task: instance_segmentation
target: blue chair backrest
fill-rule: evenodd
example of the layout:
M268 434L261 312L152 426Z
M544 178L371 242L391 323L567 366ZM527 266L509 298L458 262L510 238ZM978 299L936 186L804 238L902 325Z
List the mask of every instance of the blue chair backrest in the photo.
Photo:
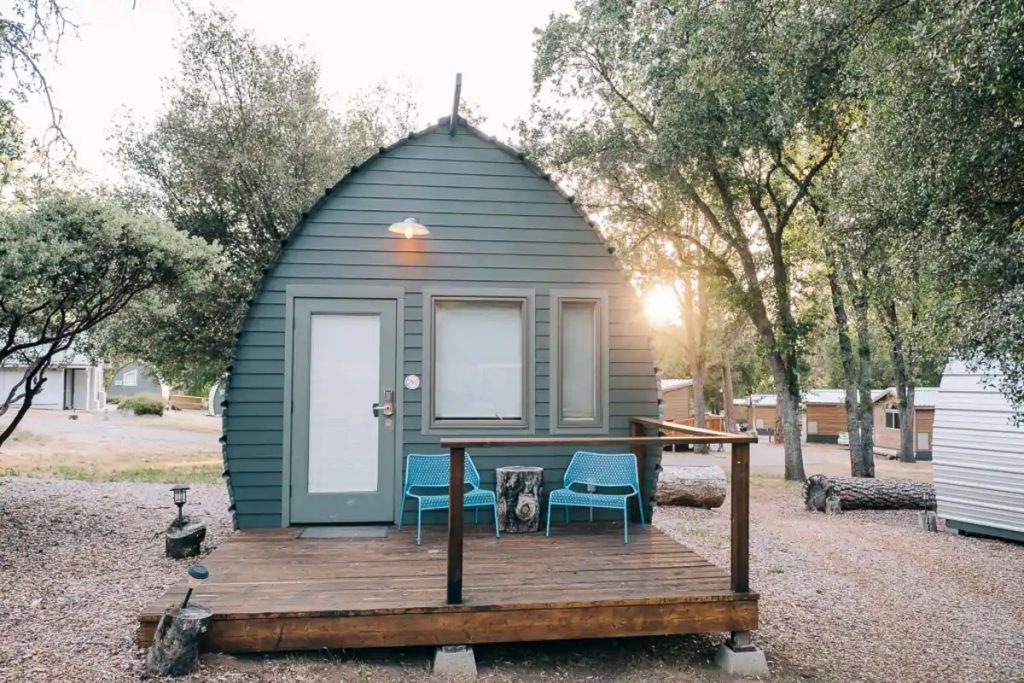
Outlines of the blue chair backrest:
M448 488L450 476L450 454L408 454L406 463L405 492L415 487L432 488ZM471 458L469 453L465 453L465 460L464 483L476 488L480 487L480 475Z
M590 485L598 487L629 487L638 493L639 487L636 456L632 454L606 454L580 451L575 453L564 475L563 485L568 489L574 484Z

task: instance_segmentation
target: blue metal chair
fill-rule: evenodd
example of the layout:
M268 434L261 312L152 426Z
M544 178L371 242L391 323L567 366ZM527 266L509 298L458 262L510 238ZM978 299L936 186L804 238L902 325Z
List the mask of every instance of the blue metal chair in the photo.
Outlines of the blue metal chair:
M422 515L424 511L445 509L449 508L449 500L450 458L449 454L410 454L407 458L403 499L398 528L403 526L406 498L413 498L417 500L417 544L421 544ZM464 491L464 509L474 508L475 522L479 523L479 508L484 507L491 507L494 513L495 533L499 537L496 498L495 492L480 488L480 476L469 454L465 452L464 485L469 488ZM444 489L446 493L436 493L414 492L414 489Z
M623 510L624 528L624 542L628 544L628 508L631 497L636 496L639 504L641 527L645 528L643 505L639 498L639 482L636 457L632 454L605 454L580 451L575 453L564 475L563 484L564 488L552 491L549 500L546 535L550 537L552 506L559 505L565 508L566 523L569 523L569 507L578 507L618 509ZM595 493L596 487L612 487L633 489L628 493ZM572 486L585 486L586 490L576 490Z

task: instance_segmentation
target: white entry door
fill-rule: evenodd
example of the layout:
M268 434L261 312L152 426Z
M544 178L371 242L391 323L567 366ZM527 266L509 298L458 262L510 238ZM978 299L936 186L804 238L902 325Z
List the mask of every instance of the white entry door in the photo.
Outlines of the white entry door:
M393 520L395 435L394 417L386 406L394 406L396 371L396 300L296 298L293 307L291 459L291 522L305 523L389 522Z

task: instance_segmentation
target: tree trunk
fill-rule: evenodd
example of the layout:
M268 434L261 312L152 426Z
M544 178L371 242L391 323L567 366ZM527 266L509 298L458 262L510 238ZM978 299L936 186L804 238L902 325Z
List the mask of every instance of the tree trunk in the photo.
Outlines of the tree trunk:
M801 441L801 416L799 395L794 395L787 385L777 394L778 408L782 424L785 466L785 480L801 481L805 479L805 475L802 458Z
M658 505L702 507L707 509L721 507L726 497L726 479L724 471L718 466L666 467L659 477L655 499Z
M825 511L827 499L833 495L838 496L842 510L863 509L887 510L894 509L915 509L934 510L936 504L934 483L909 480L882 480L851 477L831 477L819 474L809 477L803 486L803 496L808 510Z
M897 458L902 462L914 462L916 458L914 439L913 387L910 379L904 351L904 347L896 303L891 298L885 306L886 326L889 335L891 356L898 400L898 407L900 418L900 445Z
M722 393L723 397L724 431L732 433L736 431L736 427L733 402L734 402L731 360L728 348L723 346L722 355L723 382Z
M198 605L190 605L183 609L176 607L167 608L162 616L156 630L153 644L147 656L147 671L153 677L174 676L183 676L192 672L197 666L201 636L207 629L212 618L212 611Z
M543 475L543 469L539 467L526 467L512 466L496 468L497 509L499 529L510 533L531 532L538 531L540 527Z
M852 476L870 476L864 472L861 443L861 420L856 408L858 399L859 384L852 343L849 332L849 323L846 310L845 299L835 252L827 246L825 252L828 278L831 294L844 379L845 401L848 428L851 471Z
M683 277L684 299L684 313L686 320L688 347L690 358L693 397L694 425L701 428L705 427L704 382L704 366L702 350L701 325L699 319L698 303L695 299L695 290L692 273ZM700 453L708 453L708 445L702 444L693 446L694 451Z
M860 286L853 299L859 363L859 394L856 407L857 419L860 429L860 442L859 469L854 472L854 476L875 477L873 434L873 403L871 395L872 377L872 364L870 344L869 313L869 302L865 292L867 273L862 273Z

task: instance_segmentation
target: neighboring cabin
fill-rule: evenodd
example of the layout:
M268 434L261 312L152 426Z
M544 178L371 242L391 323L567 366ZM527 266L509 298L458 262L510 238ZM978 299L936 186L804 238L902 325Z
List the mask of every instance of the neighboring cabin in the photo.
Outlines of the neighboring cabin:
M1024 541L1024 426L1015 424L1015 410L994 385L998 377L993 368L970 369L959 360L948 363L942 378L935 413L933 454L938 516L944 518L947 527L962 531Z
M438 453L441 436L629 435L629 416L659 416L657 377L642 308L619 263L589 221L542 173L516 153L459 120L451 135L447 119L388 148L350 172L304 215L261 282L236 341L226 393L224 455L235 522L241 529L316 523L388 523L398 520L406 454ZM558 488L574 448L547 450L495 448L471 453L487 487L494 487L494 467L514 464L543 465L545 490ZM652 450L641 475L649 511L661 455ZM405 218L415 216L430 233L407 239L388 228L413 235L421 229Z
M44 372L46 380L40 393L35 396L32 402L32 408L56 410L99 410L105 404L102 363L93 362L87 356L68 352L56 355L50 368ZM26 365L10 362L0 367L0 394L6 397L16 384L22 380Z
M845 401L845 389L811 389L804 393L804 430L807 442L837 443L839 439L839 434L848 431L848 422ZM889 390L871 390L871 397L873 402L878 400Z
M120 366L112 377L107 389L107 397L131 397L144 394L161 396L165 399L169 398L170 392L169 387L161 383L152 369L146 364L139 361L133 361Z
M884 391L875 401L873 411L875 451L887 455L894 455L900 447L901 434L897 392L893 387ZM933 427L936 404L940 389L933 387L920 387L915 389L914 404L914 447L916 460L932 460Z
M745 419L749 427L755 429L758 434L765 435L774 435L778 419L777 394L752 394L747 397L734 399L735 415L736 419Z
M661 388L663 400L663 414L665 420L679 422L685 420L693 415L693 379L662 379Z

